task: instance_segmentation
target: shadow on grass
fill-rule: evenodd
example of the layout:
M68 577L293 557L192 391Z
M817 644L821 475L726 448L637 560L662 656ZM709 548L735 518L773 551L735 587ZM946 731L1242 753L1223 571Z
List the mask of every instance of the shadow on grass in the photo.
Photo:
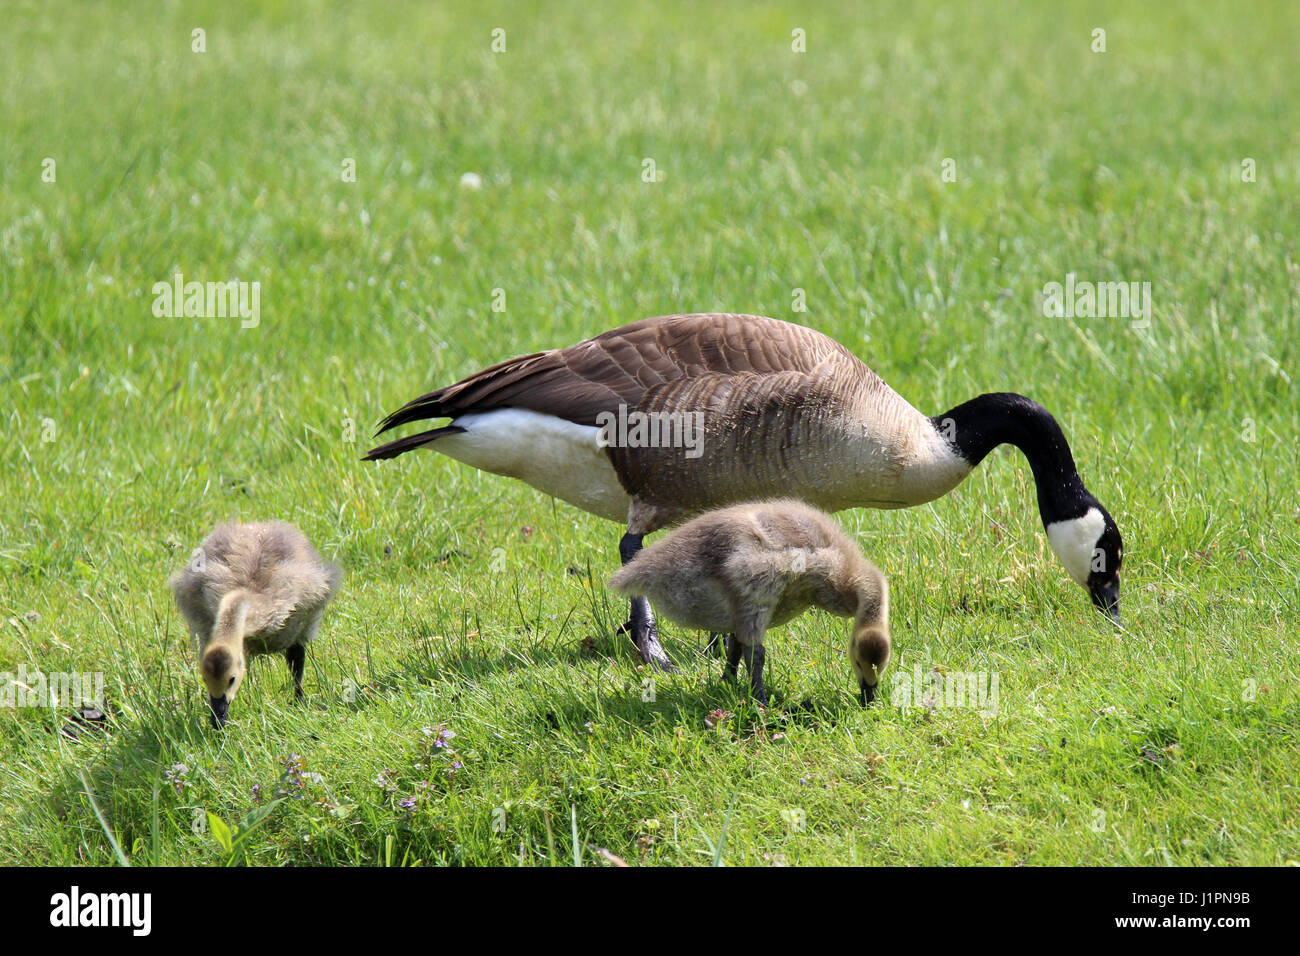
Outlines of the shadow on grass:
M527 722L540 732L581 735L598 722L605 740L627 741L650 734L672 734L678 726L692 732L706 732L727 726L733 729L763 727L769 734L789 727L824 728L845 722L861 709L848 693L821 702L806 698L786 699L778 692L771 692L771 703L762 708L742 689L730 685L719 676L705 685L681 686L659 682L653 701L642 701L632 692L621 693L613 686L593 700L574 697L535 703L519 712L520 723Z
M163 807L176 804L163 793L170 785L167 772L184 759L180 754L209 749L214 743L205 736L206 725L179 702L175 708L149 708L145 715L117 713L95 729L81 729L76 740L63 738L63 714L43 732L48 734L51 747L64 746L85 754L78 766L64 766L50 776L43 792L31 794L21 810L20 829L46 834L47 846L41 848L55 863L111 862L117 855L107 840L102 848L110 854L108 862L88 857L85 847L98 845L95 835L109 831L124 853L156 865L172 858L168 850L182 833Z
M675 674L657 674L640 663L629 637L607 630L595 639L523 642L507 650L491 644L458 644L441 653L423 649L400 660L397 667L374 678L369 688L379 692L408 692L414 684L437 689L438 696L457 701L460 691L478 687L484 682L518 683L519 718L555 730L585 731L586 723L614 718L638 734L667 723L700 727L713 711L723 710L771 725L796 724L814 726L838 722L861 709L854 694L834 692L824 700L807 697L786 698L779 679L769 681L770 706L762 710L750 696L743 669L737 683L722 678L723 661L704 652L703 634L698 641L663 639L666 648L680 670ZM558 670L573 669L574 680L551 686L537 707L536 676Z

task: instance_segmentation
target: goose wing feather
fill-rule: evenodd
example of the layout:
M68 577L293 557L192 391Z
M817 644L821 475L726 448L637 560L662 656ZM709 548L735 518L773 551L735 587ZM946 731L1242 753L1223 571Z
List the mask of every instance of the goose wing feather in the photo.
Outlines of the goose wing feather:
M422 395L382 420L380 433L409 422L515 407L553 415L584 425L595 425L601 412L615 412L620 404L639 408L648 391L680 379L710 377L714 382L734 376L763 376L775 373L818 373L835 364L859 381L875 379L874 373L839 343L811 329L766 317L725 313L697 313L643 319L564 349L535 353L498 363L457 383Z

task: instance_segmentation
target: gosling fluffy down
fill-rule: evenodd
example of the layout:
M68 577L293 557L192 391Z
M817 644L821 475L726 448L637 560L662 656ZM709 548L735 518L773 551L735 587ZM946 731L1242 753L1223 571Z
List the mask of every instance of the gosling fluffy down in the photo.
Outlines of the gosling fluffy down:
M201 675L208 692L213 727L225 725L229 706L239 689L246 672L246 657L283 652L293 675L296 699L301 699L306 644L315 636L325 606L335 594L342 576L339 566L325 562L302 533L288 522L273 522L219 525L193 553L187 566L174 574L168 583L197 643Z
M849 656L864 705L872 700L889 659L891 647L888 619L888 590L885 576L864 557L853 541L827 514L796 500L777 500L742 504L704 513L640 552L609 579L608 586L623 597L647 597L663 614L680 625L734 635L728 644L725 677L734 678L740 659L745 659L755 697L766 703L762 679L766 629L781 625L813 606L854 621L849 646Z

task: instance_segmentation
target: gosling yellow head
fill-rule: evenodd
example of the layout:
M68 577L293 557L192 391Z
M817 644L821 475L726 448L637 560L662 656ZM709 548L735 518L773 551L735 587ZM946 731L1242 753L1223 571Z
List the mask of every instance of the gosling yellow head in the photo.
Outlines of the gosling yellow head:
M875 698L879 681L887 666L891 653L891 641L887 625L855 625L850 643L849 654L853 670L859 681L861 703L865 706L871 703Z
M225 646L210 645L202 656L200 669L205 687L208 693L213 727L221 727L227 722L229 705L236 695L246 672L246 661L241 648L233 650Z

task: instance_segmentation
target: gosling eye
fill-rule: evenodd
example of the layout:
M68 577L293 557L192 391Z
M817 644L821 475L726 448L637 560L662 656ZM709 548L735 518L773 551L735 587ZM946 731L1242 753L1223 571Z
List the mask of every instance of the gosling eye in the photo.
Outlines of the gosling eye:
M228 685L228 689L233 686L235 682L235 678L236 677L232 676L229 681L227 687Z

